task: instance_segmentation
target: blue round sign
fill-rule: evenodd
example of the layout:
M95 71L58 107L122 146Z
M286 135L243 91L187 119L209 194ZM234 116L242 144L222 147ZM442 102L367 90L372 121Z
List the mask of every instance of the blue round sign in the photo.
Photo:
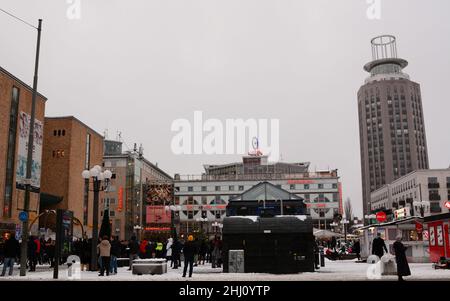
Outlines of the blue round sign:
M19 213L19 220L23 222L26 222L24 221L28 220L28 213L24 211L23 211Z

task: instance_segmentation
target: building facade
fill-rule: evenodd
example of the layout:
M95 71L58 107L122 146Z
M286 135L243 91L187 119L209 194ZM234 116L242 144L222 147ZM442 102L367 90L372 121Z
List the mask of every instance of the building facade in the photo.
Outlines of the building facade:
M104 168L110 170L113 174L110 186L101 201L102 215L104 210L109 210L109 214L112 226L112 233L122 239L129 239L132 235L143 236L146 231L150 231L147 226L147 208L151 201L148 197L148 191L150 186L155 185L159 185L167 187L171 187L173 183L173 179L156 165L144 158L142 148L124 152L122 150L122 142L105 140L105 152L103 160ZM173 200L173 195L169 195L168 204Z
M407 209L407 215L425 217L433 215L446 213L450 212L449 206L450 196L450 169L433 169L431 170L416 170L371 193L371 207L372 211L387 210L395 211L403 208Z
M74 235L81 238L83 229L90 238L92 234L93 190L92 183L82 178L81 174L83 170L88 170L96 165L102 165L103 153L103 136L73 116L66 117L46 117L44 127L44 137L42 183L40 203L40 212L47 210L63 209L73 211L74 215L82 224L84 228L74 226ZM54 215L49 216L45 215L40 218L40 228L51 228L54 232L56 219Z
M397 57L396 39L392 36L380 36L372 40L372 47L373 61L365 65L364 70L370 73L364 84L358 91L358 102L360 141L361 167L363 194L363 207L364 215L369 214L371 208L370 201L372 192L417 169L428 169L429 164L426 139L424 118L420 85L410 80L409 76L402 71L409 63L405 60Z
M19 213L23 209L24 191L21 186L21 180L24 176L27 154L28 131L27 130L31 113L32 99L32 88L16 77L4 69L0 67L0 205L2 209L0 215L0 235L6 231L19 233L21 225L18 217ZM29 218L34 219L37 215L39 208L39 194L41 174L41 165L42 135L45 111L46 97L38 93L36 98L35 133L35 146L32 191L30 197L30 207Z
M303 198L307 208L307 213L311 215L316 228L331 229L330 225L338 214L342 214L342 191L337 170L318 172L309 172L309 163L268 163L266 156L249 156L243 158L243 162L220 165L205 165L205 174L198 176L185 176L175 175L174 189L175 203L181 209L179 213L180 221L179 231L184 234L205 226L209 232L215 232L213 225L221 222L226 215L226 207L229 200L234 198L257 185L263 182L268 182L278 187Z

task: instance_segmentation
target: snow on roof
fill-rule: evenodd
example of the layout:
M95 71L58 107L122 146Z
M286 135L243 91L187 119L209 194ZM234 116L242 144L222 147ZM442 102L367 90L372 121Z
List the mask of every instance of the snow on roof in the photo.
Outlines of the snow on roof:
M275 217L294 217L302 221L304 221L308 218L307 217L306 215L278 215Z
M252 220L253 222L257 222L257 221L259 217L257 216L232 216L228 218L243 218Z

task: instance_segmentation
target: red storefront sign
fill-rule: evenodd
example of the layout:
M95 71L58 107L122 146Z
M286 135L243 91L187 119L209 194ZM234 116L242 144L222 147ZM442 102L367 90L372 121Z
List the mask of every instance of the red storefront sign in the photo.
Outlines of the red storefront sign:
M146 222L149 224L153 223L154 224L166 224L171 223L171 214L170 210L168 211L165 210L165 206L146 206Z
M380 213L379 211L376 215L376 218L378 222L384 222L387 218L387 216L385 212L380 211Z
M445 207L450 210L450 201L448 201L445 203Z
M415 226L417 233L419 233L419 234L423 232L423 224L417 222L416 221Z
M123 187L119 187L118 196L118 205L117 209L119 213L120 212L123 210Z

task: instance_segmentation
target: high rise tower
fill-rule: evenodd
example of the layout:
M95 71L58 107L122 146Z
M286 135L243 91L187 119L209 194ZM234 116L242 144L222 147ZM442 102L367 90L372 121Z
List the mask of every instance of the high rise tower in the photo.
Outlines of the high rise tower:
M428 169L429 165L425 132L420 85L410 80L409 76L402 71L409 63L405 60L397 57L396 37L388 35L384 35L371 39L373 60L364 66L364 70L370 73L364 84L358 91L358 101L360 140L361 166L363 194L363 210L365 215L370 213L370 193L375 190L414 170L421 169Z

